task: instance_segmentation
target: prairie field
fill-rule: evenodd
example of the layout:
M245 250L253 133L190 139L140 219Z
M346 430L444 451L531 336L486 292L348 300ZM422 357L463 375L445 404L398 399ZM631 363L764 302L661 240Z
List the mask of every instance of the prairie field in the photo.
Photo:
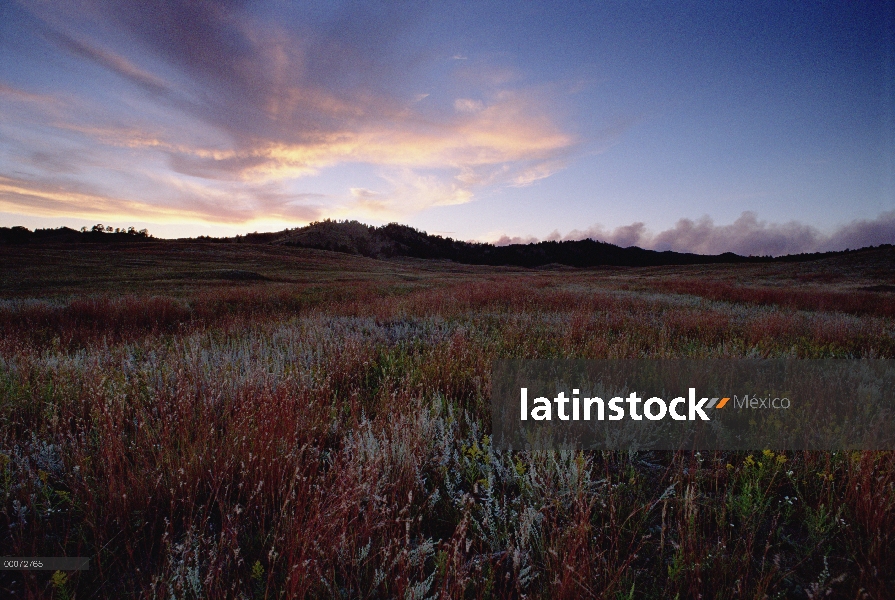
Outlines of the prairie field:
M489 444L491 362L499 358L895 358L895 249L875 249L811 262L636 268L497 268L418 260L375 260L331 252L263 245L168 242L120 245L0 246L0 555L91 557L89 572L0 572L0 596L15 598L756 598L895 598L895 452L794 453L766 447L751 453L632 452L500 453Z

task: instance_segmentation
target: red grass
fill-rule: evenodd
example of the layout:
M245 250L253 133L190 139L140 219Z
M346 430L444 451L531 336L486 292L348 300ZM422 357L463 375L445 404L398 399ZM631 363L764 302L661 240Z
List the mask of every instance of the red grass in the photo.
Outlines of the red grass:
M895 295L862 291L838 291L746 286L739 286L724 282L693 280L667 280L655 283L656 288L669 292L695 295L713 300L777 306L792 309L818 311L836 311L864 315L895 316Z
M853 457L795 455L771 469L747 466L742 455L582 453L576 475L593 483L569 482L571 466L550 467L545 457L468 452L487 433L490 362L497 357L773 356L794 351L799 356L894 356L891 321L878 317L827 317L728 306L704 307L596 289L570 291L553 275L507 275L401 294L366 283L268 289L244 288L185 297L89 297L66 304L1 308L0 451L13 466L0 464L0 521L4 545L20 556L56 551L81 552L94 558L92 571L73 576L72 588L81 596L181 597L190 595L189 569L200 565L204 597L406 597L413 583L433 576L430 593L444 598L593 597L657 596L758 597L797 593L816 581L827 556L843 584L826 581L819 587L884 597L895 568L895 461L892 453L861 453ZM504 508L531 508L539 517L537 529L524 544L505 531L483 532L485 516L513 521L486 502L486 484ZM294 342L272 341L285 330L303 350L275 377L262 369L239 375L264 343L276 360ZM806 524L820 506L839 506L848 526L817 532ZM444 405L454 412L443 418L445 449L421 416ZM732 506L758 491L775 503L745 517ZM55 444L62 466L50 468L29 457L43 442ZM30 574L22 593L35 597L51 595L46 579ZM156 357L153 369L124 368L150 353ZM514 461L503 480L490 471L498 460ZM17 522L16 503L31 506L26 524ZM235 366L220 358L235 346L241 352ZM218 359L205 370L193 351ZM528 566L539 576L525 586L522 569ZM393 332L411 324L419 329L403 338ZM798 495L800 503L790 510L781 498ZM514 476L513 465L535 477Z

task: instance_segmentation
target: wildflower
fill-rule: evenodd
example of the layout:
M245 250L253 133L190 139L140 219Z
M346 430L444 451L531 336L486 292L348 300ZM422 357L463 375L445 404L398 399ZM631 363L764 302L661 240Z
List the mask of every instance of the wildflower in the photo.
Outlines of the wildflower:
M56 590L60 597L68 597L67 590L68 576L61 571L55 571L51 578L51 585Z

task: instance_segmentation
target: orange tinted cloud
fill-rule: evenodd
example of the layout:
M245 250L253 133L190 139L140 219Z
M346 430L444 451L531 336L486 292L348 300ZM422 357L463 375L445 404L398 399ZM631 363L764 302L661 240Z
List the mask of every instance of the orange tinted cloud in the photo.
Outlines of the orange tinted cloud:
M168 208L106 196L100 193L87 190L72 190L63 185L36 182L0 176L0 210L7 212L40 216L48 216L99 217L107 219L137 217L152 219L160 219L197 218L202 216L187 210Z
M470 168L522 161L546 161L577 143L574 137L562 131L545 117L546 107L540 106L520 93L506 95L482 110L442 123L429 122L414 114L395 116L387 122L361 123L356 130L346 129L318 135L314 139L291 142L257 139L252 147L226 152L212 152L171 147L171 151L180 154L185 165L189 163L201 164L209 172L215 170L240 178L259 180L315 175L319 169L345 162L361 162L377 165L416 168ZM282 137L289 139L288 131Z
M205 186L172 181L166 187L169 198L133 199L111 195L87 187L73 189L65 183L32 181L0 176L0 211L35 216L67 216L85 218L99 218L108 220L136 218L159 222L185 222L246 223L258 219L260 214L266 219L287 222L314 220L320 216L320 209L307 203L316 199L292 195L286 196L257 189L239 194L223 189L211 189Z
M28 5L46 27L45 38L69 61L94 65L83 73L106 78L70 89L73 100L50 115L42 96L0 87L0 128L17 126L2 117L3 104L13 100L29 106L33 138L21 152L29 168L16 184L4 183L3 203L28 213L104 214L108 211L137 211L141 217L181 215L223 222L269 218L353 213L399 218L428 207L467 203L485 186L526 186L559 170L579 140L557 124L555 98L524 87L521 73L510 67L486 68L472 60L453 60L449 54L427 64L429 70L455 70L457 75L430 79L426 68L407 67L418 59L393 50L369 26L379 18L388 27L401 17L397 8L351 20L355 29L314 30L243 16L243 8L173 0L166 4L167 19L161 20L141 3L85 1L76 12L69 4L39 3ZM327 171L361 164L375 169L380 184L358 183L347 176L341 192L311 195L315 177ZM71 164L64 172L47 146L59 148L62 139ZM19 173L19 165L9 164L0 173ZM55 181L62 187L52 188L38 182Z

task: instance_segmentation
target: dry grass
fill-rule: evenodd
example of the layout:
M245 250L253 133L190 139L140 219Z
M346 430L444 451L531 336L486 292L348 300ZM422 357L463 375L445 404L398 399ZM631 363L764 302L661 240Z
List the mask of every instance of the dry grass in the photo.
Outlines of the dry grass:
M674 288L675 270L538 272L343 259L329 254L316 266L287 253L279 262L229 261L219 253L212 268L179 252L177 270L246 269L263 274L269 281L210 283L196 278L186 287L152 286L146 273L88 279L81 294L36 294L37 282L0 306L0 547L13 556L81 555L93 558L91 571L68 574L2 573L0 587L10 597L267 598L316 597L385 598L639 598L888 597L895 584L895 456L891 453L655 453L503 454L491 448L488 436L491 361L500 357L894 357L895 319L872 303L851 305L831 289L821 303L779 285L777 295L719 287L694 295L692 280ZM698 281L729 281L730 270L720 267ZM122 294L104 292L117 280ZM153 273L170 268L162 258Z

